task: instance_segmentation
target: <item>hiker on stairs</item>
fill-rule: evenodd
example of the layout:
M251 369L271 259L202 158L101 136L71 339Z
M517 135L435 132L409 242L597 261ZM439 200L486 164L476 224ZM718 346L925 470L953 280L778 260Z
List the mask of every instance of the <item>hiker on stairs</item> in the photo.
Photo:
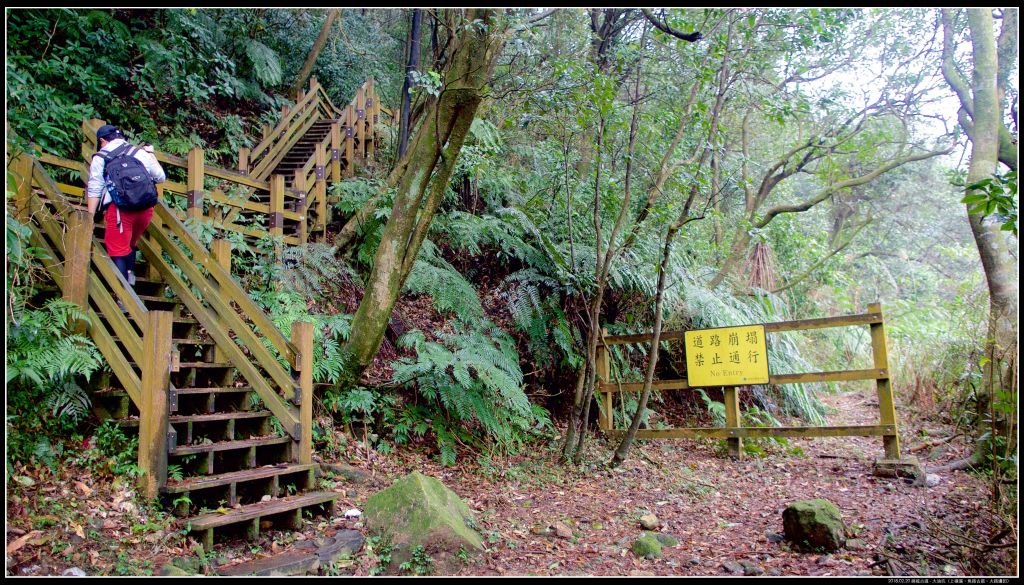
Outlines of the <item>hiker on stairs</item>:
M154 155L152 146L137 147L127 142L117 127L108 124L97 129L97 143L100 149L92 158L87 190L89 212L95 215L97 208L105 212L105 231L104 242L109 256L130 285L134 286L135 280L134 267L138 241L148 226L153 216L153 208L158 202L155 184L165 181L166 174Z

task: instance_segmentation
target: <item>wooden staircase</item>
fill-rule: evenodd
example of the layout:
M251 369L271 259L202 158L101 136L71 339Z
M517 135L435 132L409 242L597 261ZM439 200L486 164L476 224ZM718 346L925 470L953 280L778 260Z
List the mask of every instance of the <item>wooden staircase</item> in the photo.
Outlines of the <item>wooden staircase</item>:
M101 224L95 226L73 189L53 181L38 159L22 154L15 156L14 173L19 179L16 207L32 230L32 244L47 253L46 267L63 296L86 307L89 321L85 326L113 371L108 388L93 394L95 411L127 430L139 433L143 491L173 509L190 531L200 534L208 551L217 542L239 535L255 538L266 528L298 528L306 515L332 514L338 493L316 490L311 436L312 384L312 325L300 323L293 324L293 340L289 343L233 282L215 254L207 253L163 203L156 207L153 224L139 244L143 257L136 262L136 289L129 287L103 249ZM255 330L271 342L264 346ZM281 366L280 359L291 363L287 370Z
M87 162L96 150L95 133L104 120L83 121L82 162L38 152L26 153L9 144L9 169L16 179L15 213L32 229L31 242L49 257L44 263L60 295L84 308L88 321L76 325L93 339L111 371L109 387L93 394L94 412L139 435L140 486L144 494L174 510L191 532L200 533L208 551L216 542L241 533L252 539L268 528L297 528L307 514L333 514L337 492L316 491L312 454L313 328L310 323L293 323L289 341L231 276L231 252L226 232L241 234L244 242L272 238L278 255L284 245L301 245L326 228L328 216L326 181L353 176L355 167L373 156L380 108L370 78L345 109L336 109L315 79L293 108L285 108L277 126L263 128L263 140L252 149L241 149L237 171L207 165L202 149L193 149L186 158L155 152L170 177L185 177L183 184L172 178L160 185L161 201L139 246L135 288L130 287L107 255L102 240L103 228L86 212L84 187L69 183L88 178ZM223 235L208 247L201 243L185 222L209 223ZM177 198L184 209L167 204Z

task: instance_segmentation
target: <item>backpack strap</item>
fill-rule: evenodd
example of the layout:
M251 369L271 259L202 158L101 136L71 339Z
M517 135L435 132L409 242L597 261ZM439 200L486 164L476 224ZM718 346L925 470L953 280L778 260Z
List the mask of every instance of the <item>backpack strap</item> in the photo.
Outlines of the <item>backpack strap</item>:
M133 147L134 146L127 142L112 151L105 152L101 150L96 152L93 156L98 156L106 162L107 162L122 155L125 150ZM135 154L133 152L128 154Z

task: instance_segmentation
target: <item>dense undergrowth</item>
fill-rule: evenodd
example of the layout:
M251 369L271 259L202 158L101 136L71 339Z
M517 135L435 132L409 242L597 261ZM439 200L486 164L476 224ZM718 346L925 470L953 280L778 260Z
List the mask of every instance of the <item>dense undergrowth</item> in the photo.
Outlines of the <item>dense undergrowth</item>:
M475 121L443 203L406 284L376 366L356 385L346 384L343 349L366 274L390 211L386 195L346 255L323 243L289 250L280 263L267 253L274 245L236 246L235 269L252 297L266 309L286 336L297 319L315 323L318 449L331 457L335 427L382 453L410 444L423 445L448 465L472 453L514 454L537 437L552 437L571 404L572 385L585 361L586 306L596 289L594 269L602 244L590 219L612 224L626 179L624 166L609 157L595 215L592 163L576 144L593 129L598 114L608 123L608 153L622 154L632 108L621 100L615 72L594 72L576 50L562 46L550 66L558 75L533 87L513 58L495 88L512 97L494 102L484 117ZM21 10L8 12L8 122L13 134L58 155L75 157L82 117L100 117L127 128L129 136L179 155L199 144L224 167L288 101L282 93L308 47L320 21L297 10ZM730 282L710 290L706 284L729 251L720 229L738 220L726 208L709 213L673 248L664 307L667 330L746 324L862 312L868 303L882 299L889 327L894 381L906 407L948 411L952 417L978 418L965 398L978 383L984 291L963 218L941 209L958 203L948 183L930 162L893 175L876 191L859 193L884 211L905 200L918 207L900 229L886 222L888 250L861 239L841 254L831 254L830 210L784 216L755 235L771 256L749 257L744 273L772 271L789 279L810 269L810 276L786 289ZM8 269L8 460L53 459L43 441L74 432L89 408L86 388L103 368L89 340L71 334L66 324L74 309L60 302L38 303L36 289L43 281L22 225L7 217ZM366 77L375 74L385 99L398 94L402 21L392 16L345 13L349 37L330 44L317 75L338 104ZM667 203L610 270L601 323L611 334L645 332L651 327L663 228L677 210ZM778 334L770 341L773 372L823 371L865 366L871 351L865 330L847 329L823 335ZM806 384L754 388L743 396L749 424L776 424L783 416L823 425L829 414L817 397L838 387ZM655 395L645 422L654 428L690 421L724 425L721 392ZM651 81L655 99L641 115L646 123L636 164L653 169L677 119L669 98L678 88ZM330 188L342 197L335 214L345 219L382 187L390 154L383 154L375 169ZM612 380L640 381L649 349L633 344L612 351ZM666 342L659 378L684 375L679 346ZM539 49L522 40L510 50L521 62L536 63ZM665 189L680 193L693 181L708 187L704 174L674 178ZM619 425L627 424L637 400L629 394L613 413ZM938 247L921 246L919 233L949 235ZM48 362L51 350L75 359ZM225 235L206 225L202 239ZM613 58L630 64L629 46ZM793 193L813 188L806 182L789 187ZM768 130L783 133L787 119L783 119ZM529 37L538 46L560 39ZM736 175L725 181L738 193Z

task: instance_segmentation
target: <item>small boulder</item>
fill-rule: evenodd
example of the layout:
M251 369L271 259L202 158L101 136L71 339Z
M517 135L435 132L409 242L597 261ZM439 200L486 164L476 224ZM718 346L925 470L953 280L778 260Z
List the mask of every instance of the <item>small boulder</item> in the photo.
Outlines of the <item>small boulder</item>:
M723 562L722 567L727 571L735 575L739 575L744 573L744 567L740 564L732 560Z
M671 535L663 533L657 532L648 532L644 534L649 534L653 536L659 543L663 547L674 547L678 545L679 541Z
M940 483L941 479L939 475L935 474L927 474L925 477L925 482L926 486L930 488L936 486Z
M655 530L660 527L660 521L655 514L647 514L640 517L639 521L642 528L646 530Z
M562 522L555 522L551 527L551 529L556 536L560 538L567 539L572 539L574 535L571 529Z
M645 533L640 537L634 541L631 547L632 551L639 557L647 559L659 558L662 557L662 545L654 535L650 533Z
M831 502L824 499L796 501L783 511L783 524L785 538L797 548L807 551L817 551L834 552L845 544L846 527L842 520L840 510Z
M192 574L187 571L172 564L168 564L163 567L159 570L158 575L163 576L192 576Z
M327 471L354 483L367 483L370 479L370 474L360 468L344 463L324 463L323 468Z
M421 547L435 559L435 570L440 574L457 572L464 562L456 555L474 554L484 551L482 536L475 530L476 522L470 509L457 495L436 479L415 471L398 480L390 487L371 496L364 505L363 514L367 528L373 533L390 538L394 547L391 556L391 570L411 559L415 547Z
M83 577L87 576L85 571L77 567L72 567L65 570L62 574L62 576L66 576Z
M743 570L743 574L746 576L754 576L763 575L765 571L762 567L750 561L740 561L739 563Z

